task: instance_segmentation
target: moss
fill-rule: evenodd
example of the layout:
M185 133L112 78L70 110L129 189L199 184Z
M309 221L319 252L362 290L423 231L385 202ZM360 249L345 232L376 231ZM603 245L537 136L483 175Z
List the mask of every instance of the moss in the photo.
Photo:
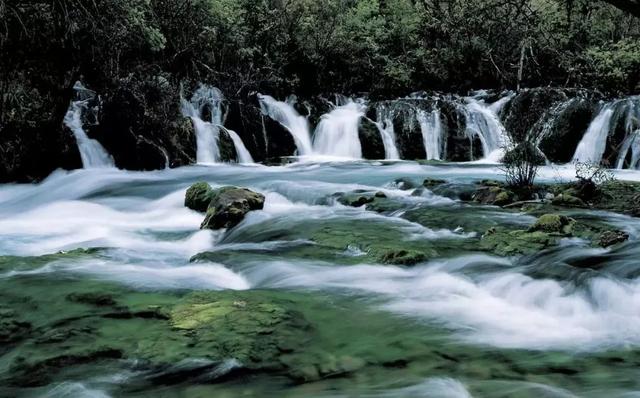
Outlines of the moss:
M214 194L213 190L209 184L205 182L198 182L191 185L186 191L184 205L188 208L196 211L203 212L207 211L207 209L212 199Z
M205 220L201 224L201 229L209 229L232 228L241 222L249 211L263 209L265 198L262 194L257 193L245 188L240 188L231 186L227 186L212 191L211 198L206 214Z
M512 231L508 231L501 229L491 229L482 237L481 244L481 248L502 256L508 256L532 254L544 249L551 247L557 243L557 238L551 236L545 232L537 231L532 232L520 230Z
M575 220L563 215L559 214L545 214L539 218L536 222L530 229L530 231L539 231L549 233L553 233L567 235L571 235L572 231L572 227L575 223Z

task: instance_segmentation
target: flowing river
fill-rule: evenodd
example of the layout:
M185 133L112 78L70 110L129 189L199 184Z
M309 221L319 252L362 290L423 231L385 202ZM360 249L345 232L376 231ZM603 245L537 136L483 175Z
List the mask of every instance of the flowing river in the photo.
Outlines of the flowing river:
M612 249L594 249L579 239L565 239L560 246L529 256L501 257L473 249L473 245L490 227L508 225L530 226L535 217L501 208L462 203L456 196L476 180L502 178L498 165L354 161L329 163L302 162L281 166L215 164L151 172L128 172L108 167L55 173L38 185L0 185L0 338L3 343L0 361L0 396L101 397L640 397L640 219L617 214L586 210L571 211L571 217L601 220L630 234L630 241ZM265 209L249 213L241 224L229 231L199 230L203 215L183 207L185 191L195 181L207 181L214 187L233 185L249 188L266 195ZM437 254L413 266L382 265L372 254L381 247L428 248ZM241 309L259 307L260 315L238 320L228 336L225 322L200 330L190 324L223 309L221 302ZM384 193L390 202L388 209L348 208L335 200L335 193L359 190ZM573 178L573 169L544 167L539 180L551 183ZM446 180L449 191L434 192L420 187L426 177ZM617 178L640 181L640 171L617 171ZM267 353L278 360L266 366L256 355ZM228 357L211 357L213 353L228 353Z

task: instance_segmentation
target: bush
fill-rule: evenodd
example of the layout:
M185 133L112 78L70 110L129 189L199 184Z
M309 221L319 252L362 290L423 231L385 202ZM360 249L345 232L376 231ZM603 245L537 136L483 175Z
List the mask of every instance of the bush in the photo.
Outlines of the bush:
M526 141L519 144L512 149L506 152L503 160L505 177L507 185L513 188L524 189L528 189L532 188L540 166L545 164L545 158L540 152L536 145L531 142Z

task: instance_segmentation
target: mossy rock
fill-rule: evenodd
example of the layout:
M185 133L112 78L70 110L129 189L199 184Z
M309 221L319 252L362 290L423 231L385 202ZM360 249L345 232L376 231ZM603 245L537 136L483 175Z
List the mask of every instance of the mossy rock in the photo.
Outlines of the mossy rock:
M535 253L553 246L557 244L558 238L554 237L547 233L539 231L533 231L533 232L521 230L510 231L501 229L493 228L483 235L480 245L483 250L489 251L501 256L508 256L534 254Z
M265 199L264 195L257 193L245 188L240 188L231 186L227 186L212 191L211 200L207 209L205 219L201 225L201 229L211 229L232 228L241 222L250 211L263 209Z
M608 248L625 242L629 240L629 234L621 231L604 231L599 237L597 241L598 245L604 248Z
M386 264L409 265L414 265L423 261L427 260L427 255L423 252L415 250L408 250L401 249L397 250L389 250L381 253L379 258L381 262Z
M208 183L204 182L197 182L190 186L186 191L184 205L188 208L200 212L206 212L212 199L214 192L212 188Z
M473 200L478 203L499 206L504 206L513 203L516 199L515 193L499 185L492 185L484 185L476 190L473 195Z
M566 235L572 235L572 228L576 221L564 215L558 214L545 214L539 218L536 222L530 229L530 231L539 231L547 233L552 233Z
M584 208L589 206L581 199L568 193L564 193L557 195L553 198L552 203L557 206L572 207L577 207Z

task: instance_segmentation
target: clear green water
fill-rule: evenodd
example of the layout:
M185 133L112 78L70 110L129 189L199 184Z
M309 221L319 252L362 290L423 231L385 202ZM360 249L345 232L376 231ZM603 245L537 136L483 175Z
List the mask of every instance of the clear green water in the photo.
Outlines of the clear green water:
M353 162L272 167L213 166L141 173L104 170L57 173L41 184L0 186L0 396L53 397L368 397L633 397L640 392L640 345L639 221L625 216L583 211L571 215L615 226L631 233L631 242L611 250L593 249L580 240L565 241L560 247L530 256L500 258L481 251L478 239L489 227L518 228L530 225L535 218L491 207L473 206L425 191L418 197L392 183L398 178L443 178L451 182L453 192L478 179L500 177L496 167L477 165L421 165L407 162L378 164ZM215 185L239 184L266 194L266 209L252 214L232 231L199 231L203 216L183 207L184 190L199 179ZM377 211L339 206L331 195L355 190L384 191L389 197ZM412 266L384 265L381 260L390 249L424 253L425 259ZM571 176L571 170L544 169L543 178L552 183L558 176ZM630 172L623 177L638 179Z

